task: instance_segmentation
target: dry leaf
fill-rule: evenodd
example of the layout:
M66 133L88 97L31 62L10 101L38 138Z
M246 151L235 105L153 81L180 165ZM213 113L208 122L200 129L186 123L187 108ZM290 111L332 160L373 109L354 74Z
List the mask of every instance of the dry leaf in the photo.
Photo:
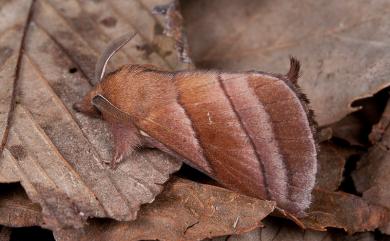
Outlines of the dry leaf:
M16 185L2 185L0 188L0 224L5 226L12 227L16 227L37 226L42 223L41 210L38 204L34 204L28 198L26 194L20 186Z
M11 239L10 240L11 236L11 229L6 227L1 227L0 225L0 241L10 241Z
M325 125L338 121L347 114L357 109L350 106L354 100L372 95L390 84L389 78L390 72L389 29L390 13L390 2L386 0L378 0L373 3L364 0L352 1L323 0L314 2L309 0L301 1L265 0L261 1L241 0L218 0L214 1L200 0L184 2L183 9L193 60L198 66L220 68L228 70L247 70L251 69L283 73L287 72L289 63L288 56L292 55L297 57L301 61L303 68L303 74L299 81L304 91L308 95L320 125Z
M145 151L129 158L115 170L109 170L101 161L110 159L110 139L105 124L99 120L93 120L73 111L72 104L80 99L90 88L96 58L110 40L129 32L138 32L136 38L113 59L111 69L114 69L125 63L149 63L168 69L184 67L175 52L175 40L163 35L162 18L152 15L148 0L128 1L124 0L106 1L69 1L44 0L35 2L32 21L27 26L28 30L23 43L20 68L15 68L21 78L17 78L17 103L7 144L0 162L0 178L2 182L11 182L20 181L30 199L42 207L44 226L52 228L65 227L82 227L88 217L108 217L119 220L134 220L141 204L152 202L157 194L161 192L163 183L169 178L169 174L179 169L181 163L156 151ZM9 60L1 62L0 77L1 84L13 75L7 70L14 67L22 39L19 27L26 18L31 1L16 0L6 2L0 7L3 14L0 39L1 47L12 49ZM8 100L12 90L10 86L0 97ZM162 0L153 2L163 4L168 2ZM17 7L17 16L8 13L14 13ZM1 126L2 134L5 127Z
M346 117L336 123L335 122L332 126L333 134L334 137L345 140L346 141L351 145L359 146L363 146L363 147L367 145L366 137L365 135L363 139L363 135L364 131L367 127L357 116L353 115L347 115Z
M337 190L342 181L343 177L343 173L346 159L350 153L346 150L335 145L329 142L324 142L320 144L318 159L318 169L316 177L316 187L327 190L333 191Z
M319 163L316 186L313 192L313 199L306 218L297 221L293 219L297 224L307 228L316 230L323 231L330 227L343 229L350 233L360 232L370 230L370 231L382 226L386 223L389 217L389 212L385 208L375 205L371 205L360 197L350 194L337 191L342 181L345 162L347 157L356 152L354 149L339 147L329 142L324 142L320 144Z
M219 239L213 239L213 241L281 241L375 241L374 235L370 233L361 233L350 236L339 232L322 232L307 230L303 230L299 229L295 226L288 222L282 220L267 218L264 222L264 227L256 229L250 232L240 235L234 235L227 238Z
M333 124L330 128L332 128L334 137L345 140L351 145L357 146L366 147L370 146L368 135L370 134L372 126L379 121L386 106L387 100L389 98L388 91L385 89L374 95L374 97L359 100L354 104L362 107L362 109L356 112L350 114L345 117L341 120Z
M308 211L308 216L301 220L306 227L314 230L325 231L327 227L331 227L343 229L349 233L368 231L372 231L388 222L390 216L388 210L380 206L370 204L360 197L351 194L340 192L335 192L318 189L315 189L313 193L313 202Z
M193 182L182 179L177 179L169 184L161 195L157 197L156 201L150 205L146 205L140 212L139 217L136 221L130 222L122 222L94 220L81 232L65 230L59 231L55 233L56 241L85 240L120 240L124 241L147 240L165 240L170 241L201 240L205 238L231 234L237 234L249 231L257 227L261 226L261 220L274 210L275 203L270 201L264 201L242 195L228 190L213 186Z
M15 92L14 91L15 81L19 74L18 71L20 60L21 47L27 24L29 20L29 14L31 11L31 2L27 1L21 4L17 1L13 1L0 5L0 15L2 20L0 26L0 87L0 155L6 143L8 132L8 128L11 117L10 113L14 107Z
M353 174L353 178L356 187L359 192L363 193L363 199L367 200L370 203L381 205L390 210L390 190L389 188L390 172L390 108L390 101L389 101L381 119L379 123L375 125L369 138L376 144L370 148L368 152L359 162L356 170ZM388 222L386 226L381 229L386 233L390 235L390 222Z

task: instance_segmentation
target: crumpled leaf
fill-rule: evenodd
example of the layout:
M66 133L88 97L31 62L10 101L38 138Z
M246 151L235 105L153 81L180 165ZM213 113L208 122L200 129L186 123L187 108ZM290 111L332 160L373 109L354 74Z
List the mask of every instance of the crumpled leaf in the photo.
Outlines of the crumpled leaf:
M367 128L357 116L353 115L347 115L346 117L332 125L333 135L335 137L346 141L351 145L359 146L363 146L363 147L367 145L367 141L362 137L362 133L364 133L365 128Z
M42 220L41 209L39 205L31 202L24 191L20 186L10 185L2 185L0 188L0 224L5 226L12 227L16 227L37 226L41 224Z
M139 215L138 220L131 222L119 222L104 220L91 220L90 225L86 226L81 232L76 232L72 230L62 230L55 233L56 241L85 240L120 240L124 241L147 240L165 240L170 241L201 240L205 238L231 234L237 234L249 231L257 227L261 226L261 220L274 210L275 202L269 201L264 201L246 196L218 187L197 183L182 179L177 179L169 183L163 193L157 197L156 201L149 205L144 206Z
M337 190L341 183L343 178L343 172L347 157L351 154L351 150L348 150L344 148L339 147L331 142L324 142L320 144L318 159L318 169L316 177L316 187L319 188L333 191Z
M371 127L375 124L378 123L386 106L387 101L388 97L388 91L384 89L372 97L363 99L357 101L355 105L363 107L358 111L350 114L345 117L341 120L331 125L333 132L333 136L340 139L347 141L351 145L365 147L370 147L370 142L368 137L371 131Z
M298 58L302 63L303 75L298 82L311 101L311 105L315 112L319 125L326 125L337 121L358 108L350 105L355 100L372 95L390 84L389 78L390 74L389 27L390 16L389 14L390 2L386 0L378 0L373 4L365 0L351 1L324 0L318 1L300 1L266 0L262 1L240 0L221 0L213 1L202 0L189 2L183 6L183 13L187 27L188 37L193 59L197 66L220 68L227 70L248 70L253 69L281 73L286 73L288 69L288 56L292 55Z
M389 210L381 206L371 204L359 197L354 195L342 192L335 192L318 189L313 190L313 202L308 211L308 216L301 220L305 227L320 231L325 231L327 227L331 227L343 229L351 234L356 232L371 231L382 226L388 222L390 215Z
M267 218L264 222L264 228L259 228L247 233L239 235L233 235L229 237L217 238L211 240L214 241L374 241L375 239L374 235L370 233L361 233L353 235L348 235L338 232L322 232L309 230L305 230L299 229L295 226L290 223L277 219Z
M28 24L30 11L31 13L31 1L26 1L23 3L16 1L11 1L5 4L3 2L0 6L0 15L2 19L0 26L0 87L0 155L6 143L11 117L10 113L14 107L14 88L18 75L20 59L19 57L23 40L24 33ZM6 19L9 21L4 21Z
M0 241L10 241L11 233L11 228L5 227L1 227L0 225Z
M137 36L112 60L110 69L114 69L125 63L150 63L166 69L181 68L187 65L181 63L175 52L175 40L164 35L161 19L153 16L143 0L131 1L122 0L110 1L76 1L48 0L35 2L32 21L28 26L22 53L17 86L17 102L7 144L0 161L0 181L5 183L20 181L29 198L42 207L44 226L54 229L61 227L82 227L88 217L107 217L119 220L134 220L141 205L152 202L161 191L170 174L180 168L181 163L157 151L145 151L130 157L114 171L109 169L101 162L111 157L110 137L106 127L102 121L86 117L74 111L71 106L77 101L90 89L96 58L110 40L128 32L137 31ZM27 14L31 1L6 1L1 7L2 11L7 13L6 9L17 6L20 10L19 14ZM24 17L19 17L9 14L2 18L2 24L11 26ZM0 43L7 43L11 41L8 34L15 30L11 29L0 37ZM2 67L0 74L2 84L8 72ZM14 42L21 41L20 33L15 33ZM7 88L7 92L1 93L8 96L12 88ZM16 50L20 44L8 47ZM12 54L9 61L15 59ZM159 4L167 4L163 0ZM2 133L5 127L1 126Z
M356 154L356 150L351 148L340 147L330 142L322 142L320 145L320 152L318 158L319 164L315 189L312 194L313 198L312 203L307 211L307 217L299 220L292 218L292 220L302 227L320 231L325 231L329 228L339 228L344 230L351 234L356 232L371 231L386 224L389 220L390 216L390 211L381 206L370 203L358 196L340 191L337 191L343 179L343 174L346 158L352 154Z
M338 147L330 142L324 142L320 144L320 152L318 157L319 163L316 186L312 194L313 198L312 203L309 208L307 217L299 220L298 224L307 228L320 231L324 231L328 228L338 228L343 229L349 233L353 233L367 231L371 231L386 224L390 218L390 214L388 210L378 205L374 205L355 195L339 191L337 191L342 181L345 162L347 157L355 153L355 149Z
M384 206L385 207L390 210L390 192L389 188L390 172L390 102L388 102L380 122L374 126L369 139L375 144L369 150L367 154L359 161L357 167L352 176L357 190L363 194L363 199L370 203ZM382 231L390 235L390 220L385 227L382 227Z
M352 233L375 230L376 228L381 227L388 222L390 215L389 210L378 205L374 205L355 195L339 191L337 191L343 179L343 174L345 162L347 157L356 152L356 149L347 148L343 148L329 142L324 142L320 144L319 163L316 185L312 194L313 198L312 203L307 211L307 217L299 220L293 217L289 217L300 226L310 229L321 231L325 231L329 228L338 228L343 229L349 233Z

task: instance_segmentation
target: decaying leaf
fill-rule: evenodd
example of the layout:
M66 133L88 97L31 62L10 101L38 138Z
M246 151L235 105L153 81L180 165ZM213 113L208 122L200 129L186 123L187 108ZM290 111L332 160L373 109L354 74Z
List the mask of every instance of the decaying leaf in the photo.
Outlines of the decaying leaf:
M389 213L386 209L380 206L371 204L360 197L346 193L337 191L342 181L345 162L347 157L356 152L354 149L338 147L330 142L324 142L320 144L319 165L317 176L316 188L313 192L313 198L311 206L307 212L308 216L299 220L292 218L300 226L315 230L324 231L328 228L339 228L351 233L373 230L384 225L388 221Z
M111 156L110 139L105 125L102 121L86 117L74 111L71 106L83 96L90 88L96 58L110 40L128 32L137 32L136 38L113 59L111 69L114 69L125 63L145 63L154 64L166 69L181 68L186 65L181 63L175 52L175 40L164 35L161 20L153 15L146 0L128 1L124 0L108 1L66 1L47 0L34 2L33 16L25 36L25 44L22 52L17 89L17 102L7 144L0 161L0 181L5 183L20 181L29 198L42 207L44 226L52 228L67 227L82 227L88 217L107 217L119 220L134 220L141 205L152 202L171 173L179 169L181 163L156 151L146 151L130 157L115 170L109 170L102 162ZM1 82L13 80L5 79L13 74L5 71L5 66L13 67L20 43L14 43L23 39L13 26L26 18L31 1L16 0L6 2L0 7L4 15L2 19L0 43L11 44L9 50L5 49L2 55L11 57L3 63ZM12 81L6 91L2 88L0 98L8 100L12 87ZM21 8L15 17L8 8ZM168 1L154 1L164 5ZM5 127L1 126L2 134Z
M181 61L182 62L188 64L187 68L193 68L192 61L188 54L189 49L188 44L187 37L184 31L183 24L183 18L181 12L178 11L178 9L181 9L179 4L180 4L179 0L174 0L168 4L162 5L155 5L149 6L154 9L154 12L164 16L165 20L165 26L166 26L165 30L167 35L175 39L176 47L177 52ZM157 4L154 0L150 1Z
M386 0L378 0L373 4L364 0L352 1L323 0L314 2L309 0L303 1L296 0L286 2L282 0L275 1L269 0L260 1L242 0L224 0L212 1L189 1L183 7L183 14L186 21L189 42L194 62L199 66L210 68L215 67L230 70L247 70L251 69L269 71L279 73L288 72L288 56L293 55L301 61L303 69L303 74L299 81L304 91L308 95L320 125L326 125L337 121L358 108L349 106L354 100L370 96L389 85L390 65L389 36L390 2Z
M259 229L260 221L275 209L275 203L252 198L217 187L176 179L170 182L163 193L156 198L170 174L180 168L181 163L155 150L144 150L130 157L115 170L108 169L102 162L111 157L111 138L104 123L75 112L71 106L92 87L95 61L109 41L127 32L137 32L136 37L110 61L109 71L127 63L153 64L168 70L183 69L191 66L177 1L165 0L64 1L56 0L24 1L6 1L0 7L0 137L5 148L0 159L0 183L20 182L27 194L18 189L0 193L0 224L14 227L40 225L54 229L57 240L200 240L213 237L255 231L239 236L231 236L226 240L350 240L343 235L335 237L330 232L302 231L285 223L267 222L265 228ZM328 1L257 1L200 0L187 3L185 12L193 55L198 66L223 68L230 71L252 69L279 72L287 72L288 56L293 54L301 60L305 71L299 83L310 98L320 124L325 125L335 122L354 110L350 105L356 99L371 95L389 84L388 27L390 4L384 0L369 4L361 0L352 2ZM354 177L358 191L363 192L363 198L354 195L336 191L340 185L346 157L351 153L328 142L322 143L317 184L312 205L306 218L298 221L307 228L323 231L330 227L343 229L351 233L381 228L390 234L388 183L390 169L388 163L390 110L389 106L381 121L373 130L371 138L376 144L360 163ZM362 144L351 133L354 126L350 123L332 130L340 137L355 145ZM364 234L355 240L374 240L372 234ZM10 231L2 227L0 234L8 240ZM328 132L322 140L329 140L331 136ZM29 13L33 13L32 21L28 21ZM7 123L12 115L11 129ZM153 15L153 10L162 15Z
M370 147L370 142L368 137L371 131L372 126L379 121L386 106L387 100L389 97L388 90L384 89L372 97L358 100L354 103L354 105L363 107L359 111L349 114L341 120L331 125L329 128L332 128L334 137L347 141L351 145L365 147Z
M389 210L381 206L370 203L360 197L350 194L338 191L340 185L343 178L344 167L346 158L356 151L348 148L342 148L328 142L320 143L319 166L317 177L316 187L313 193L313 198L312 203L308 211L307 217L299 220L291 219L299 225L306 228L321 231L325 231L329 228L339 228L351 233L375 230L377 228L382 227L388 222L390 215Z
M385 208L381 206L369 204L367 201L357 196L348 193L327 191L328 190L315 189L313 193L313 202L308 211L308 216L301 220L306 227L314 230L325 231L327 227L331 227L343 229L349 233L368 231L372 231L382 226L388 222L389 218L389 211Z
M370 148L368 152L359 162L356 170L353 174L353 178L356 187L359 192L363 193L363 199L367 200L370 203L381 205L390 210L390 190L389 188L390 172L390 108L390 102L388 102L387 106L379 123L375 125L369 138L376 144ZM386 226L381 229L390 235L390 220Z
M0 16L2 20L0 26L0 87L0 154L1 154L6 143L8 135L9 127L12 115L11 112L14 107L15 95L14 89L19 74L20 62L20 58L22 46L26 29L27 29L31 15L32 7L32 1L25 1L21 3L17 1L11 1L5 4L3 2L0 6Z
M5 226L12 227L16 227L37 226L42 224L42 220L41 209L38 204L34 204L28 198L26 194L20 186L11 185L7 186L2 185L4 186L0 186L0 224Z
M213 186L193 182L181 179L177 179L169 183L163 193L152 204L144 206L141 210L138 219L132 222L119 222L104 220L92 220L88 226L81 232L76 232L72 230L62 230L55 233L57 241L84 240L120 240L124 241L149 240L163 240L170 241L201 240L205 238L231 234L237 234L249 231L257 227L261 226L261 220L274 210L275 203L270 201L264 201L238 194L228 190Z
M10 241L11 233L11 228L5 227L1 227L0 225L0 241Z
M366 146L367 142L363 139L362 135L363 131L366 127L362 121L354 115L347 115L346 117L332 125L333 135L334 137L347 141L350 145L361 146Z
M211 241L374 241L375 239L373 234L367 233L361 233L353 235L347 235L343 233L339 232L323 232L308 230L303 230L299 229L295 226L288 222L278 219L268 218L264 220L264 227L256 229L250 232L240 235L233 235L229 237L220 238L216 238Z
M344 168L346 159L351 153L351 151L337 146L329 142L324 142L320 144L318 159L318 169L316 179L316 187L327 190L333 191L337 190L342 181Z

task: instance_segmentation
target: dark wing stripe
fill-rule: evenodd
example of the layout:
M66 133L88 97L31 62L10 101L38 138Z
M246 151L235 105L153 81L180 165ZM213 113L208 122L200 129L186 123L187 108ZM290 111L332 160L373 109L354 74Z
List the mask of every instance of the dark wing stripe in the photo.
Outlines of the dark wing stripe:
M230 100L233 108L243 128L246 132L251 141L251 144L257 156L267 183L268 191L270 199L277 201L280 206L284 206L288 201L287 198L288 191L287 187L288 183L287 171L276 140L273 131L272 123L268 114L252 88L248 85L248 75L238 74L221 74L221 83L225 91L225 93ZM231 80L233 76L236 76L236 81L231 81L225 82L225 78ZM266 81L262 81L266 84Z
M142 122L147 123L150 127L154 129L153 133L149 132L148 134L152 135L158 141L165 144L168 148L184 157L187 160L191 160L194 166L204 172L211 175L212 173L212 169L203 152L203 149L196 136L196 132L193 127L192 122L182 105L177 100L178 97L175 97L175 102L165 106L165 113L153 112L157 115L142 119ZM151 131L149 128L144 131ZM177 118L175 120L171 117Z
M266 198L266 189L264 186L263 175L260 169L260 165L255 155L255 152L249 144L248 137L237 119L237 115L235 114L227 97L220 85L216 73L212 72L189 73L179 73L176 79L176 85L180 93L179 100L182 106L186 111L193 124L195 130L198 134L199 142L202 146L206 157L215 172L213 177L230 189L240 191L249 195L262 198Z
M198 149L199 153L202 157L202 158L207 164L207 173L211 175L215 174L214 173L214 170L213 170L211 165L204 152L203 143L202 143L198 133L189 115L189 114L181 101L180 95L180 91L177 91L176 99L176 103L180 106L183 111L185 115L185 118L189 121L190 125L190 127L192 130L193 134L193 138L195 138L197 143L198 143L199 148Z
M270 199L271 195L269 191L268 179L265 172L265 168L263 163L257 151L253 140L253 136L252 136L248 133L247 126L243 124L243 121L241 116L239 112L238 114L237 108L234 104L230 94L228 92L225 85L224 86L223 80L220 73L217 77L220 86L228 100L230 104L231 108L234 112L236 116L239 123L240 123L241 127L245 133L249 140L250 144L252 147L254 151L256 157L260 165L260 168L264 178L263 180L266 193L266 199Z
M272 121L277 120L273 125L273 131L280 148L280 153L285 161L288 172L289 185L288 194L289 199L292 200L288 208L293 211L300 214L309 206L311 198L311 191L314 186L316 170L316 149L310 125L304 107L298 98L296 93L282 80L274 77L266 76L259 74L254 74L250 80L250 84L255 90L257 95L264 106ZM273 82L273 85L264 86L259 89L255 87L258 83L258 78L266 78ZM288 121L292 117L298 118L295 122ZM290 101L282 101L282 100L289 97ZM295 138L295 142L291 141ZM275 101L280 99L281 101Z

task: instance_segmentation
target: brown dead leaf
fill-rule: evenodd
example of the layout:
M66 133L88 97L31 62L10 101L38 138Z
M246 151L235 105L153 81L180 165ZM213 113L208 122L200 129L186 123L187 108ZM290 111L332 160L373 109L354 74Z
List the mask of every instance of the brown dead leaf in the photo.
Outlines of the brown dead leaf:
M0 188L0 224L5 226L12 227L17 227L36 226L41 224L42 220L41 209L39 205L31 202L24 191L20 186L14 185L2 185Z
M389 188L390 172L390 101L389 101L381 119L379 123L374 126L370 138L375 144L374 146L370 148L368 152L358 163L357 168L353 174L353 178L356 187L359 192L363 193L363 198L370 203L384 206L385 207L390 210L390 190ZM390 235L390 222L388 222L386 226L381 229L386 233Z
M320 143L319 164L317 175L316 187L313 193L313 199L306 218L296 221L298 225L315 230L324 231L328 228L339 228L351 233L360 232L370 230L370 231L382 226L387 222L390 213L384 208L376 205L372 205L360 197L350 194L342 192L337 192L342 181L344 168L347 157L355 153L355 150L350 148L343 148L329 142Z
M318 169L316 177L316 187L322 189L333 191L337 190L341 183L343 178L343 174L344 168L346 162L346 158L351 154L351 151L341 148L336 145L329 142L324 142L320 144L318 159Z
M28 23L31 17L31 1L25 1L23 5L16 1L6 3L0 5L0 16L2 16L2 20L0 26L0 31L1 35L0 42L0 119L0 154L1 154L6 143L8 135L10 122L12 116L10 113L14 109L15 93L14 88L16 84L16 80L19 75L20 59L22 44L24 38ZM8 22L3 20L8 18Z
M286 1L280 0L276 1L270 0L256 1L246 0L184 1L183 10L193 60L198 66L220 68L228 70L247 70L251 69L282 73L288 72L288 56L292 55L297 57L301 62L303 67L303 73L299 83L311 101L311 105L314 110L320 125L326 125L337 121L358 108L350 106L354 100L372 95L390 84L389 78L390 72L389 30L390 14L390 2L386 0L378 0L373 4L365 0L351 1L324 0L318 1L300 0Z
M5 227L1 227L0 225L0 241L10 241L11 239L10 240L11 236L11 228Z
M365 147L370 147L370 142L368 137L374 124L378 123L386 106L387 100L389 96L387 89L384 89L372 97L358 100L353 104L362 107L359 111L350 114L345 117L341 120L331 125L330 128L332 128L334 137L347 141L351 145ZM378 130L375 127L374 130Z
M301 220L306 227L312 229L320 231L325 231L327 227L330 227L343 229L349 233L368 231L372 231L388 222L390 216L388 210L380 206L370 204L362 198L348 193L327 191L328 190L315 189L313 192L313 202L308 211L308 216Z
M0 161L0 181L5 183L20 181L29 198L42 207L44 226L52 228L65 227L82 227L88 217L107 217L119 220L134 220L141 205L152 202L157 194L161 192L163 183L168 179L170 174L180 168L181 163L157 151L145 151L129 158L115 170L108 169L102 162L111 156L110 139L105 125L102 121L89 118L73 111L72 104L80 99L91 87L91 81L97 56L102 52L108 41L129 32L138 32L137 36L112 61L111 70L125 63L150 63L166 69L183 68L188 65L181 63L175 51L175 40L163 34L162 18L152 15L150 7L151 0L80 1L44 0L34 2L32 21L28 24L22 51L20 68L15 68L22 39L21 32L31 1L14 0L5 2L0 7L0 11L3 15L0 27L0 55L8 56L8 60L0 62L0 83L4 83L7 88L1 88L0 99L7 101L1 103L1 120L7 118L12 90L14 72L18 72L17 85L17 102L7 144ZM167 4L166 0L156 1L152 3ZM6 129L2 121L1 134Z
M249 231L257 227L261 226L261 220L274 210L275 203L270 201L264 201L242 195L222 188L193 182L182 179L177 179L169 183L163 193L152 204L144 206L139 215L138 220L131 222L118 222L106 220L92 220L88 226L81 232L77 232L68 230L62 230L55 233L56 241L85 240L119 240L124 241L147 240L165 240L170 241L201 240L205 238L231 234L237 234Z
M362 133L364 133L364 131L367 127L357 116L353 115L347 115L346 117L332 125L333 135L334 137L347 141L350 145L361 146L365 146L367 145L366 140L367 135L363 137Z
M225 237L220 239L216 238L211 241L281 241L375 241L374 235L370 233L361 233L353 235L347 235L343 233L339 232L323 232L308 230L304 230L300 229L288 222L281 220L277 219L267 218L264 222L264 228L259 228L247 233L239 235L233 235L229 237Z
M379 122L374 125L371 132L369 136L371 143L375 145L376 144L383 141L384 141L386 145L388 142L386 138L383 137L387 137L387 135L386 131L388 131L390 123L390 103L388 100L388 102L385 109Z

